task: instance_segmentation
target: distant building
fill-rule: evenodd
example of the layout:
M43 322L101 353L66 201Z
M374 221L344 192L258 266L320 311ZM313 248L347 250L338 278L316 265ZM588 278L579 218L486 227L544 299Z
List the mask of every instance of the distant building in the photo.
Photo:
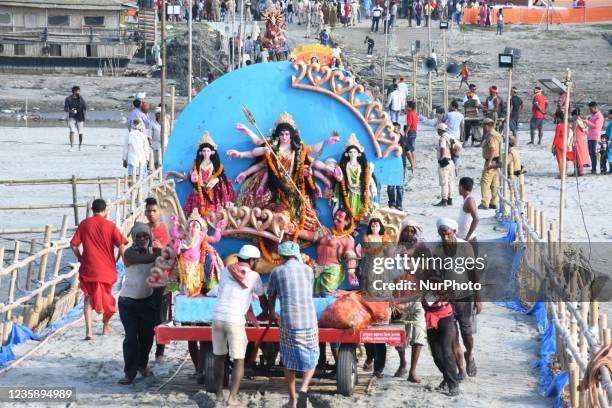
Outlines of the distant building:
M117 0L0 0L0 72L48 73L61 72L84 73L95 73L101 70L106 73L120 72L126 67L138 48L136 40L126 29L124 22L125 11L129 8Z

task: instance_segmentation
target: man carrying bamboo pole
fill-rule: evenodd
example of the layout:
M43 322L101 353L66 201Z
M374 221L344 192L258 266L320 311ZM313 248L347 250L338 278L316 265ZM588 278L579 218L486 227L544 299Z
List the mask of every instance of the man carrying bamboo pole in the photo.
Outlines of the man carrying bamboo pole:
M117 271L115 262L114 247L118 248L122 258L124 254L125 246L128 242L114 223L106 219L106 202L102 199L95 199L92 204L93 216L81 221L70 243L72 251L80 263L79 272L79 285L84 294L84 315L86 327L86 335L84 340L92 340L92 310L103 314L103 336L111 332L110 319L116 311L116 301L112 293L113 284L117 281ZM78 248L82 244L82 252Z

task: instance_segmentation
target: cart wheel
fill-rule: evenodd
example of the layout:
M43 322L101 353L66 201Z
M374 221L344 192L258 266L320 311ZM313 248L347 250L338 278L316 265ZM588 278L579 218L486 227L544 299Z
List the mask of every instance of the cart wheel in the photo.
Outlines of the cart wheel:
M357 383L357 362L355 352L355 344L341 344L338 352L337 371L337 392L344 396L351 396L353 392L355 384Z
M215 357L213 353L211 341L204 344L203 352L204 354L203 361L204 365L205 381L205 387L206 391L212 393L216 392L216 388L214 370L214 363Z

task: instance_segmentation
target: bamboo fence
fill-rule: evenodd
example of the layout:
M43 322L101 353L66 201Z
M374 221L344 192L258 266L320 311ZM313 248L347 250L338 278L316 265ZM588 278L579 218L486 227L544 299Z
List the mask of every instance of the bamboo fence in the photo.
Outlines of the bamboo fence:
M22 251L22 241L16 240L5 246L0 246L0 290L7 295L0 304L0 345L6 344L14 323L23 324L37 332L43 329L64 315L80 301L80 293L78 286L78 263L70 263L67 269L63 261L64 251L68 249L68 256L72 256L68 231L68 215L64 215L62 224L54 238L54 228L50 225L45 226L42 241L42 249L37 250L37 239L32 239L28 251ZM163 183L161 168L146 177L115 178L111 181L115 184L115 198L107 206L107 218L114 221L124 236L129 237L129 233L136 221L144 220L144 201L154 187ZM13 252L10 261L4 258L9 252ZM89 216L91 203L87 203L87 216ZM69 180L75 187L75 177ZM7 290L4 285L9 285Z
M4 205L0 206L0 210L10 211L19 210L63 209L72 208L74 216L74 227L77 226L80 220L79 212L81 208L87 208L87 203L78 203L77 185L98 185L98 198L103 198L103 185L112 184L116 184L116 177L78 178L73 174L72 177L67 179L56 178L52 179L5 180L0 180L0 185L9 186L27 186L38 185L49 186L67 184L71 186L72 199L70 203L63 203L16 205ZM0 236L4 235L28 233L45 232L45 229L37 229L28 228L26 229L0 229Z
M541 294L545 302L549 325L553 324L555 328L556 353L549 363L553 373L565 371L569 374L569 395L565 396L566 403L573 408L592 407L609 407L612 394L612 383L609 370L605 365L600 368L595 356L601 351L609 347L611 343L611 334L607 322L607 315L599 313L599 304L591 291L592 280L577 267L570 253L571 243L559 242L558 235L559 228L555 222L547 223L544 212L537 209L525 199L525 187L523 178L507 178L500 173L501 179L508 187L509 197L504 197L500 187L499 195L504 207L504 217L515 222L517 226L517 244L522 245L525 250L518 273L519 297L522 303L528 304L534 301L534 294ZM596 382L587 388L585 377L597 378ZM597 395L589 395L590 391Z

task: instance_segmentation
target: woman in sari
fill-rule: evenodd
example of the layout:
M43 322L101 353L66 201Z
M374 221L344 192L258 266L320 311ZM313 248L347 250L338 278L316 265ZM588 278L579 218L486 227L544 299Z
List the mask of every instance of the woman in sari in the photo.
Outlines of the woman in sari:
M483 1L480 5L479 14L479 24L482 28L483 27L485 26L488 12L487 11L487 7L485 3Z
M573 156L576 171L579 176L583 176L585 167L590 167L590 159L588 150L587 133L587 126L583 119L580 116L580 111L578 107L571 112L572 117L574 134L574 158Z
M563 112L557 111L555 115L556 128L552 146L552 153L556 158L558 166L559 172L559 178L564 170L562 168L563 164L563 132L564 116ZM570 139L570 129L568 124L567 130L566 151L566 155L571 157L570 152L568 148ZM567 172L567 166L566 169Z

